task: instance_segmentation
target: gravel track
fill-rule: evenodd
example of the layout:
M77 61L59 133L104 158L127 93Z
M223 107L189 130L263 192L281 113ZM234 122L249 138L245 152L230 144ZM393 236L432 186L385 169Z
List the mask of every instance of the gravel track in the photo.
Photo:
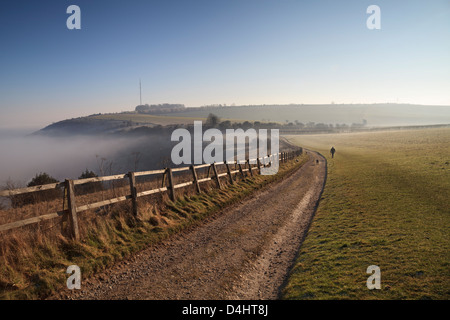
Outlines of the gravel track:
M89 279L82 279L82 289L73 291L65 290L51 298L56 299L143 299L169 300L184 299L190 300L255 299L277 299L313 217L326 180L326 161L321 155L308 150L309 160L301 167L287 177L258 192L251 197L207 219L200 225L173 236L159 244L150 247L117 264L104 272Z

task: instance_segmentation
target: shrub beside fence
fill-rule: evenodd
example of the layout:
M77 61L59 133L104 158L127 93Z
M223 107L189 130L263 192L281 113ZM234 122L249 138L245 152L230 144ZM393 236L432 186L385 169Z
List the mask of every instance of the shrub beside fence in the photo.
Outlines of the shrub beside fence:
M244 178L248 173L251 177L257 172L260 174L261 167L271 166L273 157L278 156L281 163L285 162L301 154L303 149L298 150L269 155L265 157L254 159L249 159L240 162L234 161L175 168L168 168L157 170L136 172L107 176L73 180L67 179L63 182L49 184L17 189L0 191L0 196L12 198L19 195L37 193L47 190L64 190L63 209L59 211L27 219L0 225L0 232L18 228L29 225L56 218L61 217L69 223L70 235L73 239L78 240L80 239L77 214L87 210L99 208L127 200L131 200L133 216L138 216L138 198L141 197L159 193L167 192L172 201L176 201L176 190L190 186L194 186L196 192L201 194L202 190L199 184L209 181L214 180L218 188L222 190L223 186L220 177L228 177L230 183L234 184L233 175L240 175ZM128 179L129 186L130 190L128 194L94 203L78 206L75 191L75 186L83 185L89 183L100 183L123 179ZM150 176L153 175L162 175L162 186L159 188L137 192L136 177ZM177 184L174 183L173 172L189 172L193 175L191 180ZM208 173L206 178L198 179L197 171L202 168L208 168ZM218 166L225 166L227 172L219 173ZM230 166L234 165L233 171ZM211 171L213 175L210 176Z

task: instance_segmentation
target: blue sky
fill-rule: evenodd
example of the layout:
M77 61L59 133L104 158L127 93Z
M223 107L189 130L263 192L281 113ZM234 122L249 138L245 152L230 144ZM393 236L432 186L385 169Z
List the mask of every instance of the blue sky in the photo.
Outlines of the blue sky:
M38 1L5 0L0 8L0 127L23 126L41 127L55 121L89 114L132 110L139 102L139 78L142 82L143 103L182 103L189 107L210 104L228 104L349 103L368 103L391 102L450 105L450 0L418 1L394 0L314 1L269 0L113 1L78 0ZM367 7L376 3L381 9L381 30L370 30L366 27ZM73 3L81 8L81 30L68 30L66 9Z

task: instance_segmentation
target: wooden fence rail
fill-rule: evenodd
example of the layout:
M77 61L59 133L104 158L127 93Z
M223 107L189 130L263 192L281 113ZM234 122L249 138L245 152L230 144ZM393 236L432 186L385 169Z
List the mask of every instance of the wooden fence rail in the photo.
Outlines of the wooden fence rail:
M70 229L70 236L76 240L80 239L77 214L84 211L104 207L113 204L131 199L132 207L132 212L134 216L138 216L138 210L137 199L141 197L168 191L169 196L172 201L176 201L176 189L187 187L193 185L197 193L201 193L200 183L214 180L219 189L224 188L219 178L227 176L231 184L234 184L233 175L240 174L244 179L248 172L252 177L256 172L261 173L261 167L266 167L271 165L275 153L267 156L254 159L248 159L244 161L238 161L222 162L185 167L173 168L167 168L158 170L135 172L130 172L126 174L122 174L74 180L67 179L63 182L10 190L4 190L0 191L0 197L9 197L27 193L31 193L46 190L59 189L64 188L64 193L63 210L27 219L0 225L0 232L21 227L62 216L68 221ZM74 186L95 182L101 182L117 180L128 179L130 189L129 194L122 196L102 201L79 206L76 205L76 198ZM159 188L137 192L136 181L136 177L145 176L150 175L162 175L162 186ZM191 171L192 175L192 180L177 184L174 183L173 172L183 172L185 171ZM292 159L302 153L302 148L298 150L278 153L279 161L284 162ZM197 169L208 168L207 178L198 179ZM218 166L226 166L226 172L222 173L218 173ZM234 171L229 165L235 165ZM211 169L214 176L210 177Z

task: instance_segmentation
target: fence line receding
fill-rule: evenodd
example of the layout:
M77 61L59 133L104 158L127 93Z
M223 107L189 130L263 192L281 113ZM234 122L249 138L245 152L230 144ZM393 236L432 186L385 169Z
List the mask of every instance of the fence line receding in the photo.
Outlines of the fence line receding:
M256 172L261 173L261 168L271 166L273 157L278 156L281 163L285 162L294 158L302 153L302 148L294 151L282 152L255 159L247 159L243 161L220 162L210 164L192 165L188 167L167 168L158 170L145 171L82 179L74 180L67 179L62 182L17 189L0 191L0 197L10 197L22 194L38 192L46 190L52 190L64 188L63 210L58 211L35 217L0 225L0 232L38 223L42 221L53 219L62 216L64 220L68 222L70 230L70 236L76 240L80 239L77 214L84 211L103 207L131 199L132 207L132 212L134 216L138 216L138 210L137 199L141 197L164 192L168 192L169 197L172 201L176 201L176 189L184 188L190 186L194 186L196 192L201 194L200 184L209 181L214 181L219 189L223 188L220 177L227 177L230 183L234 184L233 176L239 175L244 179L248 172L252 177ZM103 182L128 179L130 188L128 194L121 196L93 203L77 206L75 191L74 186L95 182ZM159 188L137 192L136 177L150 176L153 175L162 175L162 186ZM176 184L174 183L173 172L183 172L190 171L192 175L192 180ZM198 169L208 168L207 177L199 179L197 173ZM226 166L226 172L222 173L218 173L218 166ZM230 167L234 164L234 170Z

